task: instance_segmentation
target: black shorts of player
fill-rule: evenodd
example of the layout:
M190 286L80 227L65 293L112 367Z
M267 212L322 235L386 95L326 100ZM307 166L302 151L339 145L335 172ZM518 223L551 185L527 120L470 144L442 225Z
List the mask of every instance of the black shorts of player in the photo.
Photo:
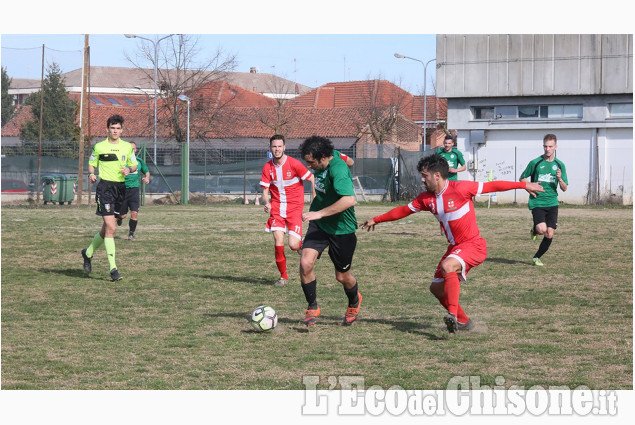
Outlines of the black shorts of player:
M558 206L554 206L550 207L536 207L532 209L532 211L534 226L540 223L546 223L547 227L555 229L557 228L558 212Z
M326 247L329 246L329 256L334 265L336 270L340 272L345 272L350 271L353 257L357 242L357 238L355 233L336 235L329 234L323 231L313 220L310 224L302 244L302 248L310 248L315 250L321 254Z
M97 209L96 214L100 216L117 215L121 209L125 194L125 182L116 182L104 180L100 180L97 185L95 198L97 205Z
M140 204L140 187L134 187L132 188L125 188L125 196L121 208L119 212L122 214L126 214L129 210L138 212Z

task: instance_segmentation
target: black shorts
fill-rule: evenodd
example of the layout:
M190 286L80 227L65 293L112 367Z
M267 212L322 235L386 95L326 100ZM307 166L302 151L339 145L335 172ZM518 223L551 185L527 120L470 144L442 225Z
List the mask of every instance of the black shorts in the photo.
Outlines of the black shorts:
M140 205L140 187L134 187L125 189L125 194L123 203L119 212L122 214L127 214L128 210L138 212Z
M340 272L347 272L351 270L352 261L357 242L357 238L355 233L336 235L329 234L320 229L316 223L312 221L310 223L301 248L310 248L315 250L321 254L326 247L329 246L329 256L334 265L336 270Z
M540 223L546 223L547 227L555 229L557 228L558 212L558 206L551 207L536 207L531 210L532 211L534 226Z
M121 209L125 194L125 182L115 182L104 180L100 180L98 184L97 183L95 198L97 205L97 209L96 214L100 216L117 215Z

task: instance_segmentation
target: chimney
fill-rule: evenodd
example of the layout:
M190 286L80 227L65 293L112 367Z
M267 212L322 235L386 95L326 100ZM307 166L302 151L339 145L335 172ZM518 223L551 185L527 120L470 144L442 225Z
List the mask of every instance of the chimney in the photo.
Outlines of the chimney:
M250 67L250 73L254 74L257 73L256 67Z

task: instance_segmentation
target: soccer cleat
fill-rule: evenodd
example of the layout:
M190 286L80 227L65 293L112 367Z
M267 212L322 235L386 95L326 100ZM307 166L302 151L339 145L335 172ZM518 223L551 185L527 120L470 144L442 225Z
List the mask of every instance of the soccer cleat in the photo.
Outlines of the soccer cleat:
M117 269L113 269L110 271L111 279L113 282L116 281L123 279L123 278L119 273Z
M135 238L133 233L130 233L128 237L128 240L134 240Z
M121 217L117 217L117 221L116 219L117 226L121 226L122 224L122 219Z
M282 276L279 280L274 283L274 286L278 287L282 287L287 285L288 279L282 278Z
M315 324L317 320L317 318L320 314L320 309L318 305L317 309L309 309L305 310L305 314L304 323L307 327L308 326Z
M536 241L537 237L537 233L535 231L535 227L533 227L530 229L530 233L531 239L532 241Z
M360 292L358 290L358 300L357 307L348 307L342 324L345 326L349 326L353 324L357 318L361 306L362 300L362 296Z
M87 249L82 249L81 253L84 261L83 265L84 271L89 274L92 270L92 264L91 266L92 257L88 257L86 254Z
M447 313L444 318L445 323L449 333L453 334L454 333L458 330L458 322L454 314L450 313Z
M474 324L472 320L468 318L468 322L464 323L458 322L457 320L457 330L460 331L469 331L473 329L474 328Z
M534 259L533 257L533 261L534 265L543 267L544 265L540 259L540 258L535 257Z

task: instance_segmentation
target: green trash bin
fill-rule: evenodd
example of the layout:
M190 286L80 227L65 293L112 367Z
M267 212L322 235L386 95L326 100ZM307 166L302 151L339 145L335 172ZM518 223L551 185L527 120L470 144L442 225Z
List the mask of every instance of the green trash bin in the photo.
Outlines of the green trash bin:
M43 191L43 196L44 204L51 202L58 202L62 206L66 201L69 205L74 200L77 187L77 179L63 175L48 175L42 177Z

